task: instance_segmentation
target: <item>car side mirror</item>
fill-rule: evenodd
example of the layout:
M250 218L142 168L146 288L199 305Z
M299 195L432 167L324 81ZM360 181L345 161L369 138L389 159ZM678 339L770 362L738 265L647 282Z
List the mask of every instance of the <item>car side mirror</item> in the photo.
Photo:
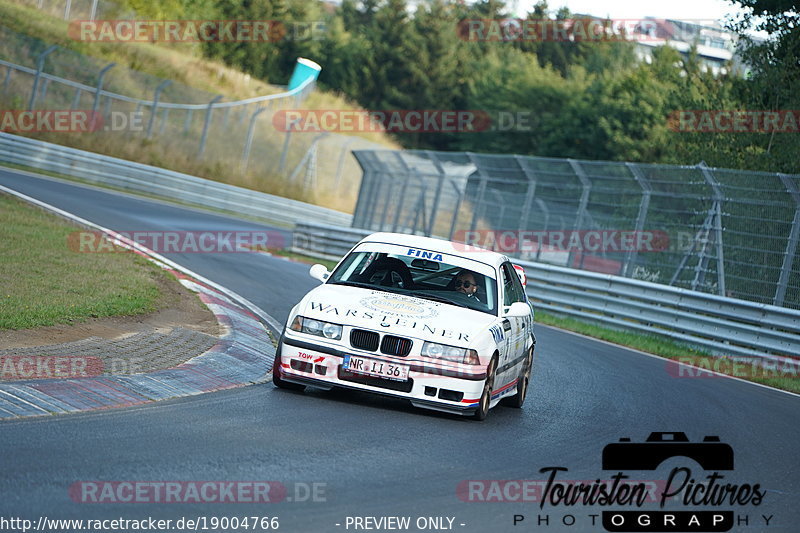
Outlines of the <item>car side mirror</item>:
M331 273L327 269L324 265L320 264L314 264L309 271L309 275L313 278L323 283L327 280Z
M530 307L527 303L521 302L512 303L504 314L504 316L509 318L529 316L531 311Z

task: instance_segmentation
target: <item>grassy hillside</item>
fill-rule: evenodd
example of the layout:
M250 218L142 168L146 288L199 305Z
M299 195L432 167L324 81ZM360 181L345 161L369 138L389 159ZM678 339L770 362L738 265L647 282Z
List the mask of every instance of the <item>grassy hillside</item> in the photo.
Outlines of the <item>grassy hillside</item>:
M360 134L354 143L346 135L327 135L319 145L316 176L309 179L303 168L292 183L286 178L301 161L317 135L310 133L293 134L284 171L277 171L285 135L273 126L269 111L260 116L247 172L242 172L239 165L249 120L254 108L233 108L224 118L227 128L215 127L209 132L208 147L203 157L198 157L198 141L201 136L203 112L196 112L184 119L184 111L156 115L156 134L149 140L141 133L30 133L36 138L170 169L270 193L307 201L345 211L353 210L361 172L350 154L342 159L342 178L335 180L343 147L351 149L374 147L372 143L389 148L400 148L385 134L372 132ZM102 67L111 62L118 63L107 75L104 87L113 92L147 100L151 99L155 87L165 78L174 82L162 92L161 101L187 103L205 103L218 94L227 102L282 92L283 88L258 80L215 61L202 58L197 43L88 43L71 39L68 35L68 22L39 10L22 0L0 0L0 23L7 28L0 42L0 58L33 67L36 55L50 43L62 47L49 56L45 67L47 72L93 86ZM11 78L9 90L0 96L0 101L6 109L26 107L31 88L30 76L16 75ZM315 91L298 107L314 109L354 110L359 108L338 95ZM52 85L41 108L63 109L71 106L75 92ZM80 97L80 109L91 108L92 94L84 92ZM216 125L222 122L222 111L215 111ZM145 108L142 113L146 122L150 112Z

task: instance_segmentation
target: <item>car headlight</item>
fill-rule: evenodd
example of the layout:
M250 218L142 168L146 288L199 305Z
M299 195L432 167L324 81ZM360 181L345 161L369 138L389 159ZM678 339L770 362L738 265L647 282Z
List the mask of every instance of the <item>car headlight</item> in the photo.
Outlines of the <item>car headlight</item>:
M462 348L446 345L430 342L425 342L422 347L421 351L421 355L429 357L441 359L449 361L474 365L480 364L477 352L475 350Z
M326 322L297 315L293 320L289 328L294 331L322 337L333 340L340 340L341 338L343 329L341 325Z

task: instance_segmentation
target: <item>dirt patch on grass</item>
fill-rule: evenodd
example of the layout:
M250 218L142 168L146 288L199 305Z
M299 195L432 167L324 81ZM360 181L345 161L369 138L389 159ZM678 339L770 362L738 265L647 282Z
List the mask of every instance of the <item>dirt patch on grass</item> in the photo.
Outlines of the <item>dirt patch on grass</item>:
M22 348L65 343L93 337L98 337L111 340L123 338L137 333L154 331L167 333L178 326L217 337L224 332L213 314L200 300L197 294L184 287L170 275L157 276L158 289L160 294L158 310L149 314L103 318L95 318L71 325L58 325L31 329L11 330L0 330L0 348Z

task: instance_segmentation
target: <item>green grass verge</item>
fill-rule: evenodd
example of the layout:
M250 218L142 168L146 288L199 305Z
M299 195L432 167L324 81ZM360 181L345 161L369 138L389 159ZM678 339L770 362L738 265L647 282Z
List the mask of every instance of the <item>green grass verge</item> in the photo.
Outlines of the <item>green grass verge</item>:
M68 247L68 236L79 229L52 215L10 196L0 194L0 294L0 329L23 329L85 321L89 318L144 314L159 309L159 282L164 283L165 272L137 255L128 253L78 253Z
M620 331L577 319L536 311L536 322L571 331L666 358L690 363L704 370L712 371L800 394L800 378L779 366L775 370L766 369L762 366L746 364L724 356L713 356L707 351L691 347L659 336ZM687 379L715 379L707 372L689 369L686 372Z

